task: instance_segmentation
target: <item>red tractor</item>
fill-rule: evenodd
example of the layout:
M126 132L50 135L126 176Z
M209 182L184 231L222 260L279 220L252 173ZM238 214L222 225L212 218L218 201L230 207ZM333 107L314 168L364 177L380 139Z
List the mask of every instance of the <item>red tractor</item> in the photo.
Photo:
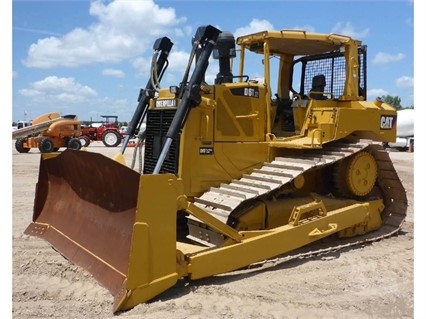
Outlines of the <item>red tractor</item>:
M122 142L123 136L120 132L117 120L118 116L112 115L100 115L105 120L100 123L93 123L89 125L82 125L81 128L82 133L79 138L80 142L83 147L87 147L93 141L102 141L106 147L116 147Z

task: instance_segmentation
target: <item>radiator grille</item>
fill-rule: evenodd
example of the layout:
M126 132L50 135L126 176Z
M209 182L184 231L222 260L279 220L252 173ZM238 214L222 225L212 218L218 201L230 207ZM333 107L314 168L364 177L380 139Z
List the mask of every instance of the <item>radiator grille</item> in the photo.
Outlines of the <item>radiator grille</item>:
M166 135L174 117L176 110L157 110L149 110L147 113L145 146L144 163L144 174L152 174L154 170L166 139ZM163 163L160 173L172 173L177 175L178 171L179 146L179 138L172 142L167 155Z

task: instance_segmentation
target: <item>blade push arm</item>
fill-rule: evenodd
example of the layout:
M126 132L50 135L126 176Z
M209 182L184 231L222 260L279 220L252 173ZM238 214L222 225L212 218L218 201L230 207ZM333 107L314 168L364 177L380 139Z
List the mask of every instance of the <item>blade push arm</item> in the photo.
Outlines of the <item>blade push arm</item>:
M198 28L193 43L193 52L200 46L199 57L196 62L196 64L189 83L183 89L182 99L168 131L166 135L167 138L163 147L155 168L152 174L158 174L165 159L172 142L177 136L184 123L188 113L191 108L199 104L201 100L200 92L200 86L202 82L208 65L208 61L221 31L210 25Z
M126 147L131 136L136 135L145 117L148 106L149 99L153 97L155 88L159 83L168 65L168 56L172 48L173 44L168 37L163 37L156 40L153 47L155 52L154 54L150 77L146 85L145 89L141 89L138 100L138 105L129 124L123 144L122 143L121 153L124 154Z

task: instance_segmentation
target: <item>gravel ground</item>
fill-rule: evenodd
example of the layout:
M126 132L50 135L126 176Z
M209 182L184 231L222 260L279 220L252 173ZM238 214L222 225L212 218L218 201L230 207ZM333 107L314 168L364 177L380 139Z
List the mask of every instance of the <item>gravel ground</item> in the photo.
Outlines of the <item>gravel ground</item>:
M407 192L409 203L406 221L400 234L376 242L319 256L282 262L276 260L264 263L259 267L234 272L192 282L187 281L172 288L149 302L141 304L126 312L119 314L119 318L318 318L414 318L414 184L414 153L402 152L389 152ZM36 150L26 154L17 153L12 144L12 281L12 318L82 318L118 318L112 314L112 296L85 271L71 263L51 248L46 241L22 234L31 221L35 184L37 180L40 155ZM118 152L118 148L108 148L94 142L86 149L110 157ZM127 163L131 162L132 152L126 152Z

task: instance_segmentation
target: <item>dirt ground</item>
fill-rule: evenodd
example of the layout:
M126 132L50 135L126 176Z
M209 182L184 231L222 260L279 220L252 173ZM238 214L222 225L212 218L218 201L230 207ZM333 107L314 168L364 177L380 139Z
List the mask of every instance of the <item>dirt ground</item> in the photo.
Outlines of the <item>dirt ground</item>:
M398 235L376 242L318 256L281 262L277 259L264 263L259 266L192 282L184 281L147 303L138 306L117 316L112 315L112 295L82 269L72 264L51 248L48 243L40 239L24 235L24 231L31 221L35 185L38 177L39 153L34 150L26 154L18 154L12 144L12 167L13 173L12 208L13 212L12 223L12 314L13 318L61 318L65 319L108 318L245 318L414 318L414 260L413 175L414 153L402 152L389 152L407 192L409 201L408 214L402 230ZM104 154L112 158L120 148L107 148L95 142L87 150ZM131 163L132 151L127 151L127 163Z

